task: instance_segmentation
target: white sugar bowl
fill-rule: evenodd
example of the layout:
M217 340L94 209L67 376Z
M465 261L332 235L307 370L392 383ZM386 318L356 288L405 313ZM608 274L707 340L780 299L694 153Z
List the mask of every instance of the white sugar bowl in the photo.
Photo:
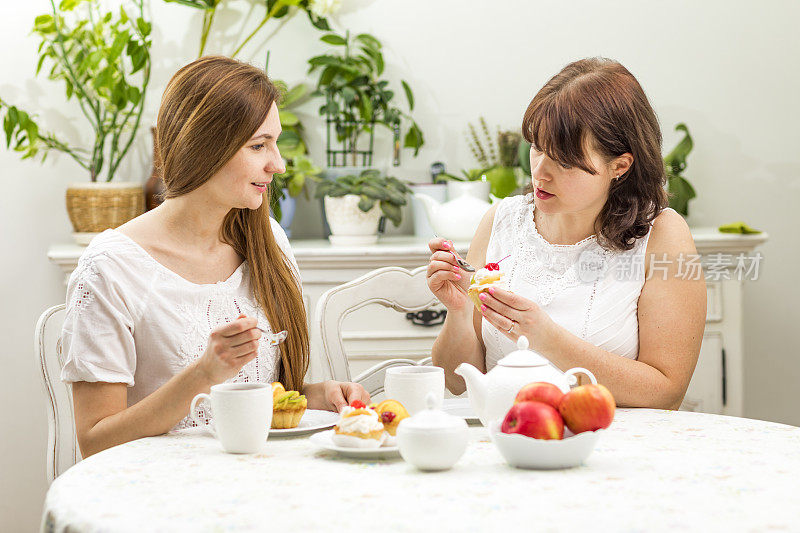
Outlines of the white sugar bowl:
M463 418L450 415L438 409L435 396L430 392L426 398L427 409L401 421L397 429L397 444L401 455L403 459L421 470L446 470L452 467L462 456L466 449L468 441L468 427L466 422Z

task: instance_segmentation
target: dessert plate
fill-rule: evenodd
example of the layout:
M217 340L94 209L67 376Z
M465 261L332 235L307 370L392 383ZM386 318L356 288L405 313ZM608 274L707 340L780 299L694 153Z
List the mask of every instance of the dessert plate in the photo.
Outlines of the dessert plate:
M270 429L269 436L296 436L314 432L333 427L339 419L339 414L329 411L307 409L303 415L297 427L286 429Z
M322 432L316 433L309 438L310 442L319 448L334 452L340 455L348 457L366 459L389 458L399 456L399 450L397 446L384 446L377 448L357 448L343 447L335 445L331 438L334 432L333 430L329 430Z
M471 406L468 398L445 398L442 403L442 410L448 414L464 418L469 423L480 423L480 419L474 411Z

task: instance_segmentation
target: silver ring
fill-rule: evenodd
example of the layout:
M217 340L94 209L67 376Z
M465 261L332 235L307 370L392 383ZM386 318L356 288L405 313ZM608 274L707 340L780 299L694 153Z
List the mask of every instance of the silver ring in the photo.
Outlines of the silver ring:
M507 331L507 333L512 333L514 329L517 324L516 322L512 320L512 323L510 327Z

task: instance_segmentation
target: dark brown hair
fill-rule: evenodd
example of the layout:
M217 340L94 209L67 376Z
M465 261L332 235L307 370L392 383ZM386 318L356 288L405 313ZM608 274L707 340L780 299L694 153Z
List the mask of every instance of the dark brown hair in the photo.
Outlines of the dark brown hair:
M170 81L165 91L158 114L156 135L159 158L162 164L166 198L173 198L197 189L223 167L252 136L263 123L272 105L279 98L279 91L259 68L222 56L207 56L194 61L179 70ZM289 260L276 242L272 232L268 209L269 189L259 209L232 209L226 216L220 231L221 240L232 246L247 262L254 294L274 331L288 330L288 338L279 346L281 361L279 379L287 389L301 390L309 362L309 338L304 305L299 281Z
M618 251L632 249L636 239L647 235L652 221L667 204L667 196L664 188L666 177L661 151L662 138L658 120L641 86L632 74L618 62L602 58L588 58L571 63L550 79L531 101L523 119L522 132L526 140L553 160L563 165L573 166L596 175L585 150L590 145L609 161L625 153L633 155L632 167L618 180L612 181L607 201L598 216L595 225L598 242L605 248Z

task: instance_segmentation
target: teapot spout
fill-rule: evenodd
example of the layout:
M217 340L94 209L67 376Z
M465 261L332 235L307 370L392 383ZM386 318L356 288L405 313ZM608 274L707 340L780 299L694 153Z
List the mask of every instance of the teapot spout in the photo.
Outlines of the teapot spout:
M454 373L464 378L467 387L467 391L471 406L481 420L485 420L484 411L486 404L487 389L486 376L475 367L467 363L461 363L454 371Z

